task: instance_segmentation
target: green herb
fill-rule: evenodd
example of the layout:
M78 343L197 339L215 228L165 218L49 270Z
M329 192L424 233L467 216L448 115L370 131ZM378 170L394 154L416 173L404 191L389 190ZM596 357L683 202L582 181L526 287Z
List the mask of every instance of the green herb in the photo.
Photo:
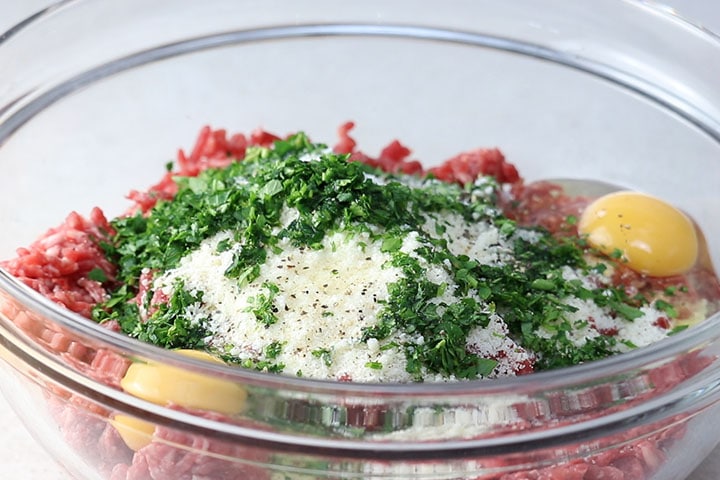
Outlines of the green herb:
M202 302L202 292L192 293L184 289L182 281L178 280L173 284L173 292L168 302L147 306L156 309L145 322L137 321L131 333L135 337L142 341L154 344L166 348L177 348L194 349L204 346L204 340L208 333L205 328L205 320L187 317L188 307Z
M618 260L620 260L624 258L624 253L621 249L617 248L616 248L610 253L609 257Z
M370 361L365 364L366 367L375 370L382 370L383 366L384 365L380 362L374 361Z
M127 333L134 332L138 323L140 322L140 314L138 305L133 300L136 294L128 285L124 285L113 292L108 300L93 307L91 318L99 323L104 323L110 321L118 321L122 331Z
M326 348L318 349L311 352L313 356L322 360L326 367L330 367L332 364L332 355L330 350Z
M277 322L277 315L278 310L274 303L274 299L280 291L280 288L275 284L266 281L262 286L267 290L268 294L260 294L250 300L252 305L249 309L258 321L268 327Z
M600 262L598 262L598 263L594 265L593 270L600 274L602 274L607 270L608 266L607 264Z
M94 280L97 282L104 283L108 281L107 275L100 268L96 267L94 268L88 272L88 277L90 280Z
M216 252L221 253L227 251L228 251L232 248L232 244L230 240L231 239L224 239L217 243Z
M238 361L233 362L231 358L229 359L224 359L229 363L234 363L239 365L247 369L251 369L260 371L264 371L272 373L281 373L285 370L285 365L281 363L275 363L271 361L265 360L260 360L249 358Z
M540 278L533 280L530 287L536 290L549 291L555 291L557 288L556 284L552 280Z
M612 305L613 309L628 320L633 320L637 318L640 318L643 314L641 310L635 307L622 303L617 303L613 302Z
M679 286L669 286L664 289L664 294L667 296L673 296L677 293L680 288Z
M493 314L502 315L514 341L538 354L537 369L552 368L590 361L614 353L618 343L610 336L599 336L578 347L569 340L573 330L587 327L583 322L569 321L576 309L566 303L570 297L592 302L631 322L642 315L643 298L628 298L622 289L609 287L592 289L562 276L565 268L602 274L607 267L603 262L589 267L584 256L588 248L583 238L556 238L539 228L530 235L518 235L519 225L500 215L496 206L499 187L491 178L463 186L432 180L409 182L332 153L299 134L277 142L272 148L249 147L244 159L221 169L209 169L194 177L174 177L179 190L172 201L160 201L147 215L139 214L112 220L113 237L100 245L117 270L118 287L107 300L92 310L96 322L117 321L124 332L148 342L171 348L204 346L207 319L189 317L188 311L202 306L203 292L187 292L181 282L175 282L169 302L152 305L155 287L139 288L149 273L158 276L176 267L182 258L209 238L222 232L229 236L218 242L214 253L232 255L232 261L224 273L240 290L257 281L269 254L278 254L286 243L308 249L321 249L327 235L338 231L367 234L404 274L387 288L388 298L380 303L376 324L363 329L362 341L373 339L387 342L380 348L397 348L405 353L408 372L419 381L429 372L468 380L490 376L499 363L494 358L481 358L467 351L467 338L473 330L487 327ZM467 256L453 253L444 239L418 235L418 248L409 253L403 248L409 232L425 232L432 218L436 237L447 235L448 225L441 220L452 213L471 223L485 221L495 224L504 240L511 241L514 260L486 266ZM279 320L276 300L281 286L266 281L247 307L259 323L269 328ZM265 348L260 358L227 358L242 367L278 372L285 366L273 362L282 351L283 342L273 342ZM452 282L434 283L425 276L428 266L445 272ZM329 366L333 360L329 349L318 349L311 353ZM677 314L669 303L657 300L654 305L672 317ZM87 277L104 283L110 281L98 268ZM153 313L141 322L137 296L144 290L141 310ZM290 223L281 223L282 213L290 208L296 215ZM403 338L420 338L424 341L395 342L391 337L400 332ZM577 219L569 215L564 222L575 226ZM450 291L457 301L441 301ZM368 362L368 368L383 368L378 362ZM623 259L619 249L610 256Z
M271 197L283 191L283 187L282 182L278 179L271 179L268 183L264 184L260 191L260 195L263 197Z
M386 252L393 252L397 251L402 247L403 243L403 238L399 237L387 237L383 239L381 251Z
M678 325L671 329L671 330L669 333L669 335L674 335L689 328L689 326L687 325Z
M674 319L678 317L678 312L673 305L668 302L661 299L659 299L654 302L655 307L659 310L663 311L667 314L669 318Z
M277 358L280 354L286 342L272 342L264 348L264 355L269 359L273 359Z

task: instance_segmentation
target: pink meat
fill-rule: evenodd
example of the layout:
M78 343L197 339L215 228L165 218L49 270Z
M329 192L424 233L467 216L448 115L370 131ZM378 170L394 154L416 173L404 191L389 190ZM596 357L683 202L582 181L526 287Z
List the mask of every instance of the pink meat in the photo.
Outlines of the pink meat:
M68 309L89 318L93 306L107 298L107 293L100 282L88 278L90 272L97 269L110 281L114 280L115 268L106 258L98 242L107 240L112 229L100 208L95 208L88 219L74 212L69 215L63 224L48 231L28 247L18 249L16 258L0 263L0 265L24 283Z

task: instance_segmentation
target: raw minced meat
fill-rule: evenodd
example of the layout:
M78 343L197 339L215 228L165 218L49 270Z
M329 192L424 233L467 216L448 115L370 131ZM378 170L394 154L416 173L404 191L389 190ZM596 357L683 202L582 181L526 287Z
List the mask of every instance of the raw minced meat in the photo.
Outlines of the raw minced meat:
M634 348L644 338L654 341L668 335L677 321L710 312L717 304L720 288L712 272L698 267L684 276L652 279L614 263L603 273L577 251L577 231L571 219L582 211L590 199L566 195L559 186L543 182L527 185L497 149L480 149L458 155L427 172L404 145L393 141L376 159L359 151L349 133L352 123L340 128L340 141L331 151L387 173L416 175L399 183L404 189L427 188L426 193L464 198L450 213L439 207L416 216L418 231L381 221L364 228L339 228L332 217L323 232L304 231L312 241L300 242L286 231L322 224L313 214L322 203L289 210L287 199L278 205L276 222L267 210L268 230L248 238L228 228L200 232L182 251L172 251L173 264L136 265L130 277L121 262L129 225L143 229L159 210L222 179L203 172L231 167L248 156L273 156L268 149L281 138L261 130L247 136L204 127L191 153L179 152L175 170L145 192L131 191L133 205L121 219L108 221L98 208L86 219L76 213L2 266L28 285L59 304L86 317L102 321L102 326L153 341L163 336L162 330L148 328L163 314L183 318L192 336L163 346L203 348L248 368L347 381L442 381L533 373L536 369L567 366L566 358L584 361ZM106 416L83 398L59 392L53 406L62 431L113 480L176 478L267 478L265 469L218 459L225 454L265 463L267 454L158 426L154 441L136 452L127 448ZM681 432L677 427L598 456L542 469L498 476L504 480L541 478L604 479L644 479L663 461L664 450ZM40 322L17 310L5 313L43 345L102 383L118 388L130 362L116 353L88 348L66 331L39 328ZM661 368L653 381L662 392L703 367L699 358ZM421 309L434 321L443 321L445 312L456 310L453 319L476 318L459 333L413 317ZM498 274L510 265L518 265L549 248L559 257L538 263L553 270L552 276L526 263L507 279ZM357 425L370 433L381 427L382 415L364 411L357 417ZM346 339L336 319L352 313L350 319L366 321ZM266 177L258 191L273 198L284 185ZM369 188L398 179L363 170ZM331 150L314 147L297 156L311 163ZM677 309L671 314L650 304L656 297L671 300ZM558 309L533 326L531 315L554 303ZM541 302L513 310L509 304L519 296ZM314 281L293 279L299 270L317 269ZM210 412L196 411L198 415L231 423L239 420ZM134 320L107 307L120 299ZM345 198L349 208L330 212L347 218L353 211L352 198ZM343 271L357 280L345 284L331 281ZM254 182L247 171L236 179L236 188ZM425 303L407 306L408 288ZM342 181L334 192L326 201L342 200ZM371 298L365 307L349 302L354 296ZM555 292L551 302L542 303L540 292ZM214 452L212 456L189 452L186 446ZM423 283L413 282L411 271L422 271ZM273 248L250 248L258 238ZM646 333L623 336L623 326ZM296 298L306 291L311 302L305 306ZM332 267L332 252L342 254L342 261ZM448 183L417 180L427 174ZM223 290L210 290L209 285L232 284ZM502 289L509 285L519 289L512 296ZM292 324L303 323L304 338ZM244 249L258 256L243 258ZM318 222L301 224L300 217ZM376 303L382 308L365 312ZM422 293L432 286L433 295ZM246 287L244 298L238 285Z

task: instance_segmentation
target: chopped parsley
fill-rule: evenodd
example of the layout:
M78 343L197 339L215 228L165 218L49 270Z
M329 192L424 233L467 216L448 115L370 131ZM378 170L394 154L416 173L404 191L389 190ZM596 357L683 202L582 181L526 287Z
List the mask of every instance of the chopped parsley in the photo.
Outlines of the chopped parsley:
M95 267L89 272L88 273L88 278L95 281L102 283L106 282L108 280L107 276L103 270L97 267Z
M377 321L363 329L359 343L378 342L380 352L402 352L409 376L420 382L429 374L464 379L491 377L501 361L492 355L482 356L468 350L467 341L472 332L487 328L492 316L501 316L515 345L534 355L535 369L556 368L599 359L617 352L621 342L608 333L577 342L572 333L590 326L589 320L572 317L579 310L567 299L588 302L630 323L642 316L643 299L631 298L621 289L601 284L590 286L566 274L568 269L586 276L601 276L607 267L604 263L587 264L584 240L568 236L554 237L542 229L527 229L502 216L496 205L501 186L489 178L462 186L431 179L409 178L381 172L310 142L304 134L296 134L270 148L250 147L245 158L222 169L209 169L194 177L177 177L178 192L172 201L161 201L149 212L113 220L114 237L102 245L109 260L117 267L118 286L108 300L94 308L93 317L98 322L115 320L126 334L166 348L205 348L212 333L208 328L211 312L203 311L203 291L186 289L181 280L161 287L146 279L149 271L155 279L177 267L185 256L219 233L230 232L214 248L215 253L231 255L231 261L223 273L240 291L259 279L263 265L286 244L309 251L322 250L325 237L337 232L370 238L390 260L385 267L399 268L402 277L387 285L387 298L378 302ZM496 229L499 240L508 246L503 260L483 262L451 249L450 225L438 219L461 218L468 226L484 222ZM242 367L274 372L284 371L285 342L277 340L245 356L230 353L236 345L223 345L221 357ZM249 297L247 310L262 328L269 329L280 322L283 285L265 280L261 292ZM309 352L327 368L333 368L332 344ZM655 300L654 306L674 319L675 308L665 300ZM383 371L386 363L374 360L364 363L367 369ZM99 282L109 281L103 271L93 270L88 277ZM326 309L321 316L331 323L343 315ZM427 272L432 269L448 278L436 281ZM283 220L283 212L296 212L290 221ZM578 220L569 215L565 223L573 226ZM622 251L612 257L622 261ZM417 245L408 248L411 236Z
M178 349L192 349L204 346L204 339L207 335L202 321L198 321L189 317L187 312L192 305L196 305L202 301L202 293L191 293L184 289L182 283L178 282L174 287L173 293L168 302L154 304L155 311L151 313L147 321L135 323L133 330L129 333L140 340L167 348Z

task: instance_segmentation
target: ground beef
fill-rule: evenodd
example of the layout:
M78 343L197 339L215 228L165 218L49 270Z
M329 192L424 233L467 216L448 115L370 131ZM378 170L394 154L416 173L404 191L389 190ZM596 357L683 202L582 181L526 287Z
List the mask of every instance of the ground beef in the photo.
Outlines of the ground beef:
M111 282L114 278L115 268L105 257L99 243L108 239L112 229L100 208L94 208L88 219L73 211L59 227L51 229L28 247L18 249L16 258L0 263L0 265L21 281L50 299L70 310L88 317L94 305L106 299L107 293L100 282L90 278L90 272L100 273Z
M48 386L48 403L61 431L69 444L110 480L227 480L241 478L260 480L267 478L267 473L252 463L268 461L267 454L244 445L240 446L185 433L162 426L157 427L154 442L136 452L127 448L109 420L111 413L84 398L54 386ZM28 247L19 249L16 258L0 264L24 283L64 307L89 318L93 306L106 299L115 279L115 268L105 257L100 244L112 235L112 228L102 212L96 207L87 218L72 212L61 225L52 229ZM479 149L457 155L439 166L425 171L420 162L410 159L410 150L397 141L391 142L376 158L361 152L350 134L354 124L348 122L340 127L338 141L333 150L387 171L414 174L429 174L446 181L464 183L472 181L480 175L494 175L500 183L509 184L514 200L503 205L507 215L524 225L541 225L558 234L577 234L567 216L579 216L588 199L565 196L559 187L545 182L525 184L514 166L496 149ZM627 439L646 437L588 458L550 467L482 478L486 480L645 480L665 461L666 451L684 432L682 426L663 427L655 424L645 430L627 432ZM178 152L175 169L146 191L131 191L127 197L133 202L127 213L148 212L158 201L172 199L177 191L173 176L195 176L206 168L221 167L243 157L249 145L268 146L280 137L259 129L247 136L204 127L201 131L191 153ZM69 332L53 327L8 298L1 298L0 305L3 313L42 347L58 354L72 366L100 382L118 389L129 364L125 357L109 350L92 348ZM693 355L657 369L649 376L657 392L668 390L706 367L708 360ZM350 410L350 423L372 431L381 430L385 421L382 408L371 410ZM662 287L659 280L650 280L626 269L618 269L616 281L631 290ZM605 405L615 392L592 389L583 401L589 417L603 413L595 411L598 405ZM708 274L696 283L707 290L692 290L690 295L715 294L720 290L716 277ZM514 428L543 420L536 413L519 409L520 422ZM558 398L552 412L562 423L563 399ZM204 412L192 412L212 419L231 422L235 420ZM119 325L109 322L103 326L119 332ZM576 418L578 410L568 411L568 422ZM230 461L223 458L245 458L249 463ZM666 425L681 424L682 418L673 418ZM569 448L566 456L573 457L578 453ZM622 444L622 438L613 438L614 444ZM650 435L650 428L663 432Z
M517 182L513 183L511 191L512 194L504 204L504 212L506 216L517 221L521 226L541 226L556 234L577 235L577 229L575 225L567 222L568 217L579 218L585 208L590 203L590 198L579 196L569 196L565 194L561 186L550 182L540 181L529 183Z

